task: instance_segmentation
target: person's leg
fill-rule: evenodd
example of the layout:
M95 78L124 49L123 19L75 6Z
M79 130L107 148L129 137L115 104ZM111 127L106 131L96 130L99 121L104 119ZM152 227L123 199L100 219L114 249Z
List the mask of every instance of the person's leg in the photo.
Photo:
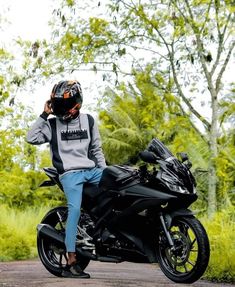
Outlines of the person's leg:
M65 241L66 249L68 253L68 265L65 270L62 271L62 276L66 277L79 278L90 278L89 274L84 272L80 267L77 262L76 255L76 243L77 225L79 220L82 197L83 186L84 180L84 175L83 171L72 172L64 175L60 178L61 184L62 184L67 201L68 209L68 214L66 226L66 232Z
M60 180L62 184L67 201L68 210L68 214L66 226L66 232L65 241L66 249L68 253L68 264L70 265L76 261L76 257L75 248L76 242L77 226L80 215L80 211L82 198L83 183L84 179L83 178L83 171L73 172L64 175Z
M85 172L85 176L84 178L86 182L92 183L98 185L100 181L103 171L103 169L95 167L95 168L90 169L86 171Z

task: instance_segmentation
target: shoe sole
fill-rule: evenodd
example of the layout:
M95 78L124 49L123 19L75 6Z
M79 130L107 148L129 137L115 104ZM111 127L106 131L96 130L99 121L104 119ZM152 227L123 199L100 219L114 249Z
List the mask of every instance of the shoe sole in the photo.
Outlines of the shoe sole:
M70 278L83 279L89 279L90 277L90 275L89 274L79 275L80 274L76 275L75 275L68 271L62 271L61 276L66 278Z

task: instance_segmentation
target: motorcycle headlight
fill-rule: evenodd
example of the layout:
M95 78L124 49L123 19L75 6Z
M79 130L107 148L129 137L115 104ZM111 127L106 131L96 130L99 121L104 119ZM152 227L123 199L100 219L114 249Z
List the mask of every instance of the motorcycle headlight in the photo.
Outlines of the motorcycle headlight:
M165 183L167 186L171 191L180 193L185 194L189 194L190 192L186 189L182 188L181 186L172 184L165 182Z
M187 194L191 193L186 189L182 188L183 187L178 186L178 192Z
M168 187L171 191L176 192L183 194L197 193L194 191L195 187L194 186L190 186L192 187L192 190L187 188L187 186L185 186L183 181L174 173L172 172L161 171L157 173L157 178L161 180L162 183Z

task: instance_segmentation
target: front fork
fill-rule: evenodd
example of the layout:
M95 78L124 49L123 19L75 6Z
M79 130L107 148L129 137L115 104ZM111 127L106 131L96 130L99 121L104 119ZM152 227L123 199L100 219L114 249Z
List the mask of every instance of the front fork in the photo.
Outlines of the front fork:
M171 220L170 216L166 214L164 216L163 213L160 213L160 219L163 230L167 239L169 245L172 250L176 249L175 248L174 243L169 230L170 230L170 226Z
M169 245L172 250L174 250L176 249L170 232L170 228L172 223L173 218L176 217L182 216L185 217L190 217L194 215L192 211L191 210L182 208L183 209L176 210L172 212L169 214L163 214L161 211L159 215L161 224L166 237Z

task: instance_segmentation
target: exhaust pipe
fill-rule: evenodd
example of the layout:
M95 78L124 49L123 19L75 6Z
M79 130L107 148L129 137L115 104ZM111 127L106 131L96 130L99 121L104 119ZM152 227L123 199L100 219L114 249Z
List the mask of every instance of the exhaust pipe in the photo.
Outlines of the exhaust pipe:
M37 232L39 237L42 237L50 239L55 242L61 247L65 248L64 239L65 239L65 235L60 233L60 232L53 227L48 224L38 224L37 227Z
M37 232L39 237L48 239L58 247L63 249L66 250L65 243L64 244L65 235L60 233L60 232L53 227L48 224L38 224L37 227ZM89 252L85 251L80 248L77 248L76 251L81 255L87 258L95 260L97 259L95 255Z
M39 237L50 239L53 244L54 242L56 246L65 250L65 242L64 244L65 235L60 233L60 232L53 227L48 224L38 224L37 227L37 232ZM98 257L94 254L85 250L82 250L82 248L77 248L76 250L80 255L90 259L93 260L104 262L109 262L118 263L122 261L122 258L118 257L98 256Z

